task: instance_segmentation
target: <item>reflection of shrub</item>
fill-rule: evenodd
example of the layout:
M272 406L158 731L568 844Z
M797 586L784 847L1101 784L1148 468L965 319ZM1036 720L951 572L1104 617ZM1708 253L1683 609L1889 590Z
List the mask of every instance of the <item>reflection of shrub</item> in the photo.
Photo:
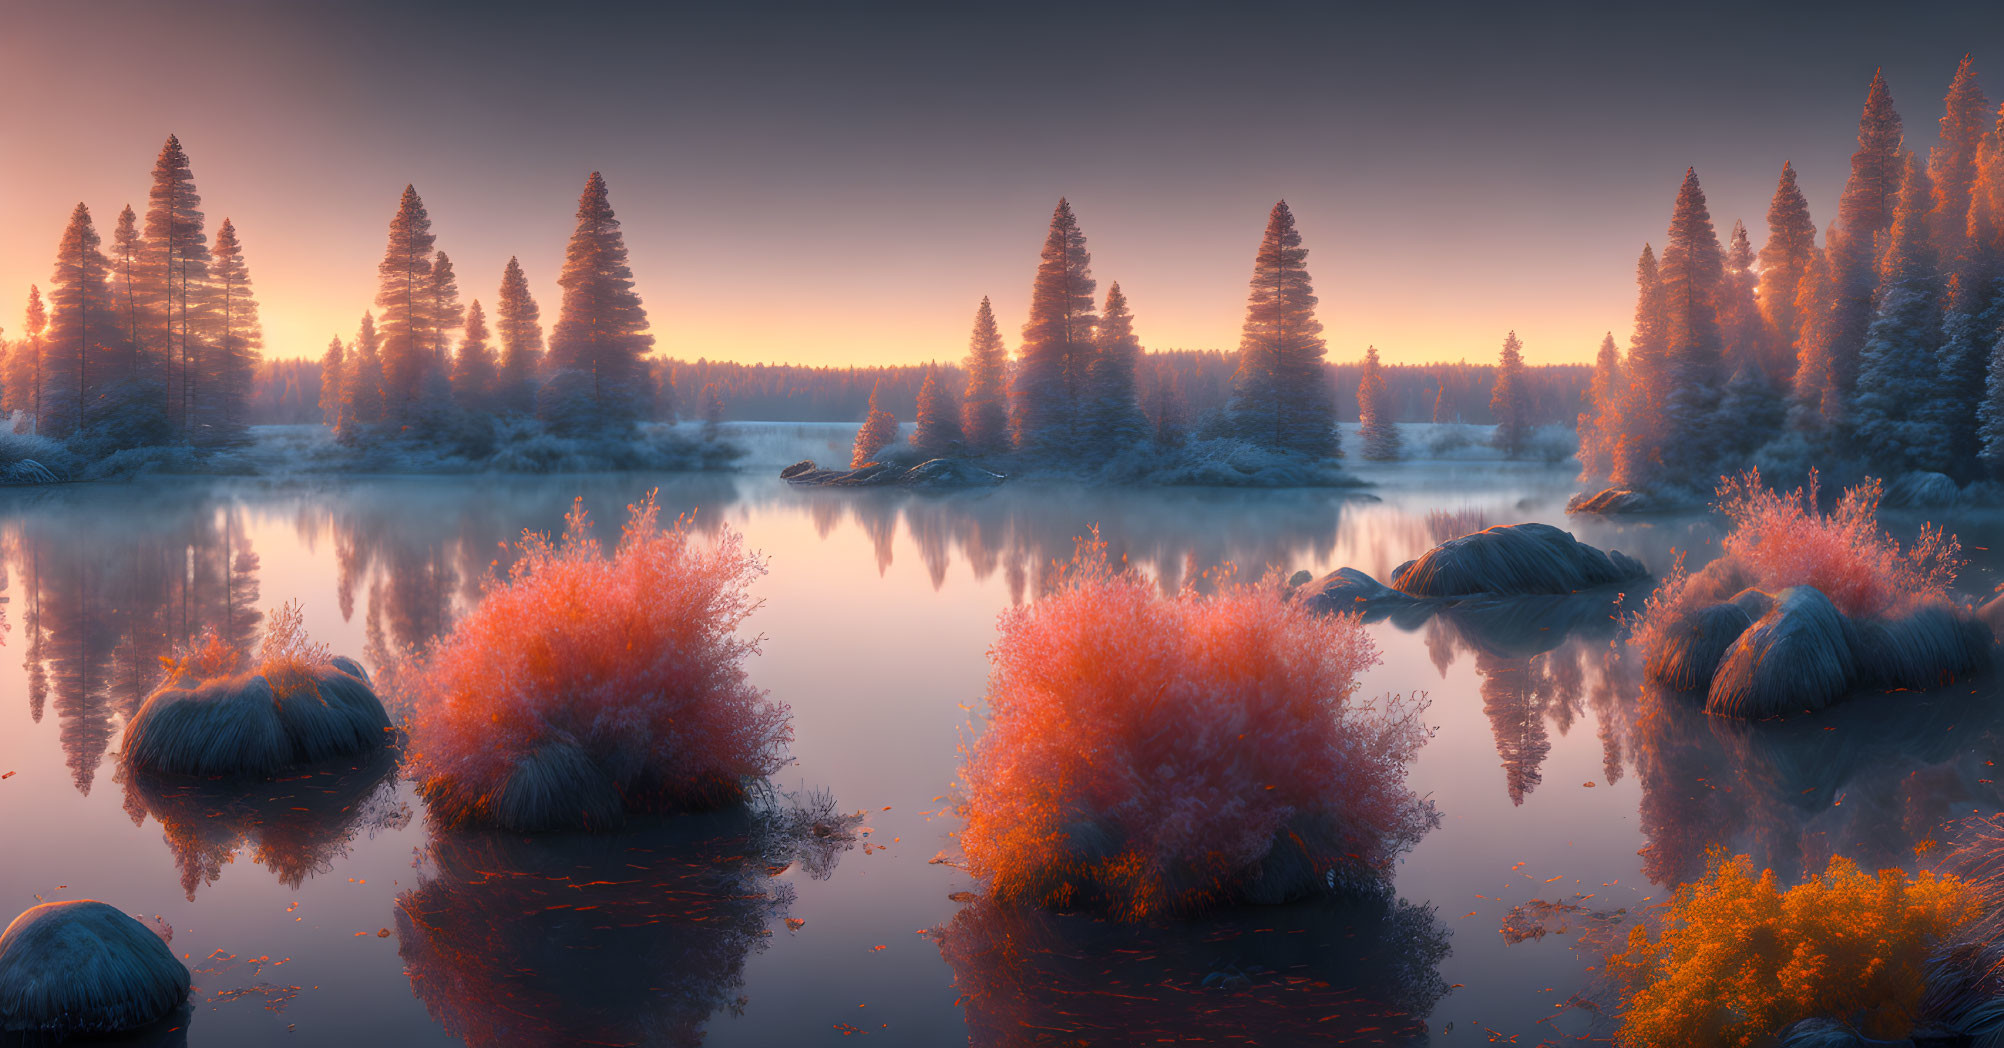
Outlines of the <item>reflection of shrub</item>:
M651 495L632 512L617 548L609 556L592 536L582 506L573 509L560 544L543 535L525 536L516 565L428 656L413 686L421 707L413 726L413 761L421 791L443 823L473 822L521 830L617 824L626 812L704 807L739 799L748 782L778 770L791 734L786 711L748 683L741 661L756 650L756 640L738 637L736 629L756 606L746 588L764 567L727 528L707 551L691 545L684 523L661 531Z
M1300 1044L1394 1044L1425 1041L1427 1016L1448 989L1437 968L1449 951L1448 933L1432 910L1374 891L1343 899L1320 899L1287 906L1230 909L1190 920L1121 925L1082 914L1060 914L981 898L967 905L933 934L955 978L972 1048L1042 1045L1177 1043Z
M1102 907L1125 919L1237 900L1282 901L1358 876L1375 880L1438 819L1434 810L1405 787L1406 766L1427 736L1418 716L1425 704L1357 701L1355 676L1379 657L1355 616L1320 616L1285 598L1276 578L1254 587L1226 581L1209 597L1187 587L1173 598L1160 597L1152 581L1110 565L1097 537L1081 545L1050 598L1002 614L1000 640L992 650L988 725L962 771L965 851L972 871L987 880L995 896L1059 907Z
M1622 987L1623 1016L1618 1041L1627 1048L1697 1044L1749 1046L1766 1043L1794 1021L1834 1016L1875 1038L1908 1036L1920 1014L1928 957L1944 937L1976 916L1976 898L1958 878L1890 869L1868 876L1847 859L1833 858L1823 875L1782 892L1771 870L1755 875L1751 861L1742 855L1718 864L1705 879L1680 887L1655 935L1642 925L1631 930L1626 950L1608 958L1606 973Z

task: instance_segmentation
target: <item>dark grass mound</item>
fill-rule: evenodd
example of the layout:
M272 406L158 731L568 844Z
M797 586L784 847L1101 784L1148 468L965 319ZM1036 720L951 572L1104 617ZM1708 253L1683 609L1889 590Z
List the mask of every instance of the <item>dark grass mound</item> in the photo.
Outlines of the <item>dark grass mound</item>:
M412 817L409 807L397 799L393 779L398 753L394 747L382 747L357 755L320 762L272 780L247 785L239 779L205 780L122 767L117 774L125 789L124 807L137 826L154 817L175 860L184 893L192 902L200 886L216 882L243 846L250 845L250 859L265 866L285 887L297 890L308 877L327 872L357 836L405 826Z
M1325 1044L1424 1044L1429 1013L1449 989L1436 968L1449 952L1448 932L1431 910L1376 893L1344 899L1324 899L1285 907L1225 910L1196 919L1126 925L977 898L933 934L961 992L969 1044L981 1048L1008 1046L1166 1043Z
M1737 603L1721 603L1700 609L1685 616L1666 632L1661 642L1649 650L1644 670L1650 680L1679 691L1702 691L1709 688L1715 671L1733 642L1753 624L1754 615Z
M1921 691L1940 687L1991 666L1994 641L1989 625L1968 609L1944 602L1928 603L1895 617L1853 619L1842 614L1821 592L1810 586L1795 586L1776 595L1772 607L1736 640L1719 663L1708 692L1707 711L1726 716L1755 719L1824 708L1850 692L1861 689Z
M57 1037L115 1033L145 1026L171 1013L185 1001L190 987L190 974L158 935L135 919L100 901L78 900L42 904L23 912L0 935L0 1029L15 1034L43 1034Z
M1615 487L1609 487L1596 492L1575 494L1568 502L1566 509L1567 514L1603 514L1608 515L1648 512L1656 507L1654 501L1647 495L1641 492Z
M745 959L763 949L792 900L793 887L777 876L795 865L810 878L825 878L855 838L856 818L842 816L823 798L775 813L745 810L649 819L623 832L520 836L481 830L447 830L433 835L422 881L396 900L397 947L415 996L446 1031L474 1048L538 1048L563 1045L695 1045L704 1042L704 1027L713 1012L741 1009Z
M1823 708L1849 691L1858 677L1857 634L1851 623L1819 589L1799 585L1778 593L1774 608L1739 636L1718 665L1707 695L1707 710L1715 714L1752 719Z
M314 666L291 666L190 683L184 678L171 681L148 698L125 729L120 758L131 767L172 775L270 777L296 766L386 745L392 723L367 681L332 662Z
M1491 528L1442 543L1394 572L1390 587L1412 596L1446 598L1485 594L1501 595L1562 594L1643 578L1647 573L1642 565L1618 551L1608 553L1577 541L1570 533L1547 524L1528 523Z
M782 469L781 478L796 486L870 487L900 487L924 490L950 490L995 486L1008 478L964 459L934 458L912 465L890 462L873 462L858 468L846 470L820 468L811 460L804 460Z

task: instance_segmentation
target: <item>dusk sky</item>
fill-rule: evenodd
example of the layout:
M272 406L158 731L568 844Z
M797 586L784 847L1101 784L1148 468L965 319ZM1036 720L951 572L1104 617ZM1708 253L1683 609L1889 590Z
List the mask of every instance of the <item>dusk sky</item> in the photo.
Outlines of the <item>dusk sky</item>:
M1869 77L1883 66L1914 149L1930 145L1955 61L1970 52L1993 104L2004 87L2004 5L1656 5L1633 13L1616 5L1103 5L706 7L184 2L1 7L0 324L14 334L28 284L45 283L68 210L83 199L106 233L124 203L143 211L151 163L169 131L187 147L212 231L227 215L241 232L263 309L268 357L316 355L371 307L387 224L406 181L417 185L467 296L490 305L506 258L519 255L549 322L559 302L555 280L584 176L605 173L662 354L845 365L960 358L976 302L989 294L1013 346L1052 206L1067 195L1089 240L1100 285L1121 282L1149 348L1236 348L1252 257L1272 202L1286 197L1301 222L1333 360L1355 360L1372 343L1392 362L1490 358L1513 327L1533 363L1589 360L1604 330L1627 334L1635 253L1661 235L1684 167L1696 165L1722 238L1739 217L1760 241L1778 168L1792 159L1820 227L1833 216Z

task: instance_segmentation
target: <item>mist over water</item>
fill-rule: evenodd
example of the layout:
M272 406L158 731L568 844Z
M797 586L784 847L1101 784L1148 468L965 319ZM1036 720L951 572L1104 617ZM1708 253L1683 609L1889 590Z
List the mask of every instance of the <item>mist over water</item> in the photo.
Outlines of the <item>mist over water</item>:
M1370 625L1386 659L1362 679L1365 694L1427 692L1434 734L1411 777L1446 817L1398 867L1398 905L1216 917L1177 931L1134 930L1150 961L1129 963L1122 931L1092 922L1028 920L950 896L979 886L935 855L954 852L950 803L960 743L974 737L997 612L1042 593L1088 527L1168 589L1226 563L1247 574L1356 567L1380 577L1437 542L1485 525L1546 520L1665 572L1676 547L1697 567L1714 551L1719 529L1704 516L1566 521L1567 469L1486 462L1363 466L1364 491L1243 492L1014 486L963 496L787 488L760 464L739 475L412 478L293 483L235 481L45 488L0 507L6 632L0 658L1 818L11 841L0 875L1 918L44 899L95 897L166 922L197 983L189 1045L551 1043L587 1032L609 1043L803 1044L858 1030L894 1044L1040 1044L1038 1029L1115 1013L1136 1027L1185 1028L1206 1010L1251 1000L1335 1035L1442 1044L1487 1044L1492 1029L1530 1043L1585 1031L1588 1015L1559 1006L1590 983L1601 944L1700 870L1715 843L1795 879L1839 853L1871 866L1925 862L1953 819L2004 809L1990 762L2001 733L1989 678L1928 694L1856 699L1812 720L1754 727L1707 718L1691 699L1649 691L1614 642L1613 605L1504 619L1447 616ZM729 523L770 559L750 629L763 636L752 679L793 710L796 760L774 782L795 795L825 789L839 812L863 814L852 838L813 859L764 861L755 826L728 818L684 819L583 845L439 835L406 782L354 762L243 794L130 780L116 769L119 731L157 680L159 658L208 629L252 639L272 609L298 599L311 635L379 676L463 615L524 529L556 530L577 495L609 538L630 503L655 486L665 514L692 513L698 532ZM1974 559L1964 591L1990 590L1994 520L1950 520ZM820 450L811 426L752 456L786 462ZM554 999L577 1021L550 1027L523 1017ZM1298 964L1322 974L1312 994L1278 976ZM996 935L1025 951L998 967ZM1357 960L1383 956L1397 978Z

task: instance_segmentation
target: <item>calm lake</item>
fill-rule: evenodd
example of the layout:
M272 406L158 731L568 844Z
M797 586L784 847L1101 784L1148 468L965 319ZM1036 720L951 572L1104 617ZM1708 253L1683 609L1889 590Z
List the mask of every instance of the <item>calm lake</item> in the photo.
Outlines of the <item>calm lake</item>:
M1706 718L1689 699L1648 693L1633 659L1611 661L1611 604L1545 620L1372 625L1385 659L1362 681L1365 694L1426 692L1435 731L1412 772L1445 819L1398 868L1398 904L1289 907L1138 930L994 911L956 866L950 803L960 746L975 734L997 612L1036 595L1088 526L1167 585L1217 563L1323 573L1348 564L1379 576L1437 542L1485 525L1546 520L1664 571L1681 548L1694 568L1712 555L1719 529L1704 516L1566 521L1569 468L1479 461L1357 466L1374 498L1339 492L1134 491L1022 486L957 496L787 488L776 466L842 443L809 427L734 475L218 480L0 491L5 623L0 659L1 921L40 900L92 897L165 922L199 989L185 1027L163 1042L200 1045L815 1044L850 1035L909 1045L1239 1041L1462 1044L1570 1042L1592 1019L1567 1001L1591 986L1602 947L1703 868L1709 846L1749 853L1791 879L1841 853L1869 865L1924 864L1939 854L1954 819L2004 809L1994 765L2004 714L1989 680L1934 694L1863 698L1816 718L1747 727ZM249 639L271 609L297 599L312 637L382 673L455 621L523 529L556 530L575 495L610 532L627 504L656 486L664 509L741 530L768 558L752 678L793 710L795 759L775 785L863 815L858 835L781 864L751 856L742 818L675 819L592 841L435 837L416 796L386 761L228 794L123 778L114 757L123 723L158 680L158 658L208 627ZM1964 591L1993 589L1995 521L1949 518L1972 560Z

